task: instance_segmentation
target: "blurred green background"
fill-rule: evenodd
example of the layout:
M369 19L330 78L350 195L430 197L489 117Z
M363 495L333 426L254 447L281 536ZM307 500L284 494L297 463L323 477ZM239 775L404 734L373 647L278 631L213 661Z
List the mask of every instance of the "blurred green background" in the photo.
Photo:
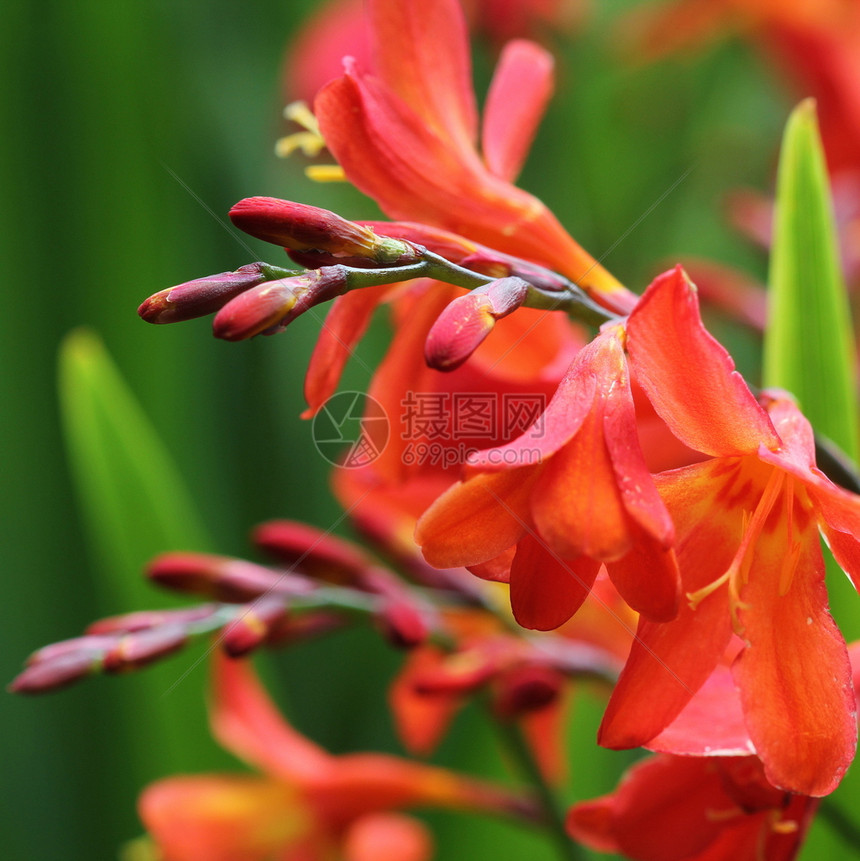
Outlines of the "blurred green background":
M57 395L57 354L64 337L82 325L96 331L178 466L201 519L170 525L193 546L239 555L248 553L247 532L256 522L276 516L302 519L328 528L340 515L326 488L326 464L315 454L307 425L300 421L302 376L319 324L303 317L282 337L232 345L213 340L207 320L166 327L144 325L134 312L146 295L172 284L278 255L227 227L225 213L239 198L265 193L337 208L348 216L374 216L374 206L346 187L316 186L304 178L299 161L284 163L273 156L273 142L283 132L279 73L286 43L313 5L312 0L134 2L5 0L0 9L0 221L5 276L0 291L0 494L2 678L12 680L28 653L45 643L77 635L93 618L172 602L138 584L134 574L151 555L169 548L144 528L112 551L83 513L64 449ZM724 225L720 200L726 191L742 185L771 189L778 142L792 99L746 47L726 41L697 56L636 69L613 49L611 21L630 2L604 2L581 34L557 38L559 90L520 183L544 199L585 247L635 290L679 253L711 256L764 278L766 260ZM166 663L157 673L95 680L43 699L5 697L0 714L4 800L0 810L0 854L9 859L114 858L119 844L141 833L133 805L143 784L165 773L233 767L208 737L203 700L206 673L193 650ZM335 751L374 747L397 751L383 703L385 686L399 658L372 636L353 631L278 657L270 673L298 726ZM440 858L508 858L552 858L535 837L504 826L439 814ZM571 799L610 790L629 757L592 749L600 702L583 691L574 709ZM482 773L507 773L497 761L496 740L475 710L459 719L438 760ZM732 335L743 371L757 378L756 338ZM491 50L479 46L476 78L486 84ZM371 366L381 349L379 337L360 348ZM367 375L359 365L350 370L348 386L363 387Z

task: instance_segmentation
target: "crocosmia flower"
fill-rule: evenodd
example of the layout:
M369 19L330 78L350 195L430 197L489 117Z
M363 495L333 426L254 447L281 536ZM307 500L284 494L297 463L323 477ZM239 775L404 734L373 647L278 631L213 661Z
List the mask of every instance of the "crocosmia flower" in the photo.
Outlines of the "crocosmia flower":
M572 837L591 847L641 861L791 861L798 853L818 802L806 796L793 795L768 785L759 762L755 756L704 758L658 754L632 767L613 794L575 805L567 817L567 827Z
M787 395L772 392L757 400L737 373L727 352L703 329L695 289L679 268L655 280L629 319L627 344L631 365L658 414L686 445L709 456L705 461L657 475L657 486L676 526L678 557L686 599L676 619L662 623L642 617L630 656L611 699L600 732L599 743L611 747L641 746L659 734L676 716L714 670L735 634L742 645L731 666L749 736L772 785L812 797L833 791L854 756L857 734L855 699L845 642L829 613L819 530L856 586L860 572L860 498L834 485L816 468L814 438L808 422Z
M157 849L156 857L164 861L320 861L341 857L346 861L426 861L430 856L430 836L420 823L397 812L402 807L424 805L528 814L528 807L512 795L439 769L380 754L357 754L333 757L284 722L245 663L221 658L217 663L217 678L212 723L215 735L226 747L261 770L262 776L235 774L169 777L148 787L140 798L139 813Z
M551 629L565 622L583 602L603 562L612 581L631 606L652 619L669 620L678 612L679 578L673 551L674 529L668 513L655 488L639 444L622 327L610 326L578 353L543 415L532 427L510 444L477 452L466 460L466 479L453 486L430 507L417 526L416 538L427 561L438 567L477 566L508 555L511 606L518 622L527 628Z
M373 60L368 71L348 61L345 75L324 87L313 103L323 137L349 180L378 203L391 219L417 221L463 234L478 242L559 270L612 310L629 311L636 298L572 239L542 202L512 184L523 163L552 88L552 58L543 48L522 39L508 44L503 51L488 94L478 146L479 124L472 84L466 25L456 0L371 0L368 5Z

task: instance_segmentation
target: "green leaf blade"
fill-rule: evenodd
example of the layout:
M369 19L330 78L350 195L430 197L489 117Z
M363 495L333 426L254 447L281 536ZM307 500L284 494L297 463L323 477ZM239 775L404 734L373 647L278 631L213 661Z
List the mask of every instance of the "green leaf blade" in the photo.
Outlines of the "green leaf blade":
M780 156L770 271L770 303L769 322L765 335L763 379L765 386L786 389L794 394L816 431L839 445L856 463L858 456L858 428L856 388L856 356L848 301L838 255L837 234L825 161L819 133L814 100L805 100L793 111L786 128Z
M80 501L82 523L95 557L93 581L102 606L111 614L177 606L175 598L148 583L142 571L148 559L168 550L206 551L212 547L186 487L156 431L127 386L97 335L82 329L67 336L61 348L59 363L60 405L72 474ZM116 682L124 726L114 728L123 743L123 769L137 787L170 771L204 768L213 761L211 745L200 727L205 724L204 696L205 668L197 665L193 653L182 652L180 657L149 668L122 682Z

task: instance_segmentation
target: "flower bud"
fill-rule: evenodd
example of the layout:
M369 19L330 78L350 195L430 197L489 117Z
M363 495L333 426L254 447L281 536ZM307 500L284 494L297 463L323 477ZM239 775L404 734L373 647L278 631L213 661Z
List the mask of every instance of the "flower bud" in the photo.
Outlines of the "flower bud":
M449 371L454 370L466 361L494 328L496 321L511 313L524 303L530 286L520 278L508 277L490 283L452 301L443 311L432 326L425 344L425 357L428 365L438 370Z
M36 694L52 691L68 685L96 671L101 665L101 651L96 652L87 649L69 651L49 659L33 663L15 678L8 688L11 693Z
M233 658L248 654L272 637L276 637L287 619L288 609L285 605L282 597L270 596L258 599L250 605L232 622L224 630L221 640L222 649Z
M254 530L253 542L261 549L288 566L300 565L302 571L312 577L334 583L356 585L360 580L363 573L371 564L367 557L358 549L346 542L328 533L303 523L281 520L263 523Z
M214 555L190 553L176 553L162 555L151 562L147 571L149 577L160 584L175 590L203 595L221 601L232 603L243 603L272 592L282 596L286 594L307 594L313 590L313 584L288 572L276 572L266 567L242 560Z
M340 266L329 266L320 269L260 284L244 292L227 302L216 315L213 324L213 331L216 337L231 341L245 340L259 334L273 334L282 330L294 319L314 305L327 301L346 291L348 287L347 270Z
M173 623L188 625L209 618L217 609L217 605L212 604L169 610L139 611L101 619L90 624L86 629L86 634L90 635L113 634L117 633L121 634L148 629L158 626Z
M188 641L188 634L186 628L179 624L168 624L152 628L126 634L119 638L116 643L104 656L103 665L105 671L112 673L134 670L153 662L182 648Z
M246 290L268 280L262 270L265 264L253 263L241 267L233 272L227 272L198 279L163 290L149 297L138 307L138 314L147 322L161 324L183 321L215 313L229 301Z
M532 711L536 711L545 707L557 699L563 687L564 682L561 674L549 667L537 664L522 664L497 677L493 700L494 712L503 719L512 719Z
M419 260L424 250L409 242L377 235L372 228L351 222L328 210L293 202L265 197L255 197L242 200L233 207L229 214L233 223L246 233L296 252L309 252L318 254L327 261L318 265L341 262L343 258L361 258L382 266L401 265Z
M28 666L54 661L74 653L87 653L91 655L100 655L115 642L115 638L111 636L100 636L86 635L52 643L41 648L30 655L26 662Z

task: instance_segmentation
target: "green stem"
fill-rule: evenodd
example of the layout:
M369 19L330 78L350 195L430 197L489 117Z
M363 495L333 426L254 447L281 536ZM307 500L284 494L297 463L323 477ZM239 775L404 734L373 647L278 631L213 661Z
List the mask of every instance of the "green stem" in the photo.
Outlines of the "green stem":
M565 826L565 817L562 804L544 777L523 735L519 725L514 721L505 721L493 719L508 750L513 757L524 776L533 786L539 803L544 813L547 830L556 846L559 857L565 861L584 861L585 857L580 847L568 836Z

